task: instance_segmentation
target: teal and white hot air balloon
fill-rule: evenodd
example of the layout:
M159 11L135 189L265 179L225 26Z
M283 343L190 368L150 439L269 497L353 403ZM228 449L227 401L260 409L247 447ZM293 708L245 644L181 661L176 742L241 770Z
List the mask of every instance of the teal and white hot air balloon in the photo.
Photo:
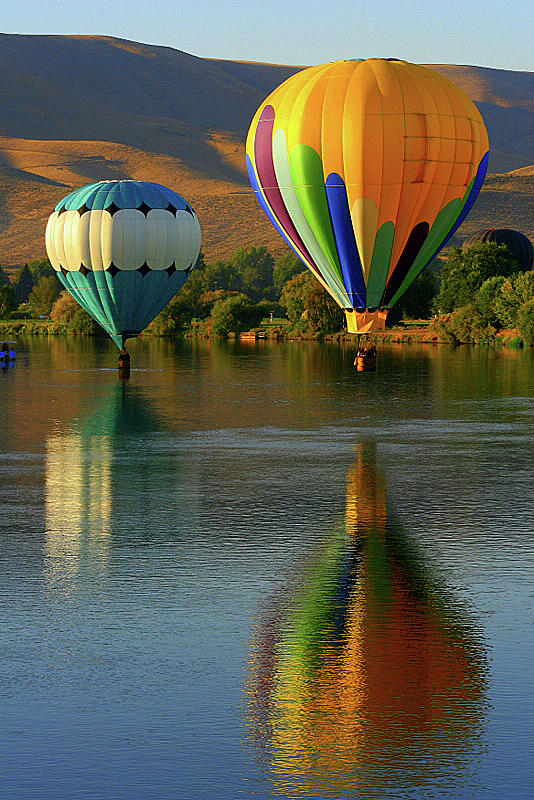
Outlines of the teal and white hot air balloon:
M159 184L131 180L119 181L96 182L76 190L61 200L49 218L46 229L46 249L51 263L64 287L112 338L119 348L123 347L126 339L140 333L178 291L195 265L200 251L201 235L198 219L190 205L177 193Z

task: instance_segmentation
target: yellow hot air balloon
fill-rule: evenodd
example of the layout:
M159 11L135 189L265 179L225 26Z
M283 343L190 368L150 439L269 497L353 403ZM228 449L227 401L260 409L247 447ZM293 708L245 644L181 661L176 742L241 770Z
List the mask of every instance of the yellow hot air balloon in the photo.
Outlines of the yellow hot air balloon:
M363 333L384 328L387 312L450 238L470 210L484 181L489 155L488 135L481 116L471 99L436 71L400 60L370 59L363 61L338 61L306 69L289 78L270 94L255 113L247 139L247 167L257 197L269 219L345 312L349 332Z

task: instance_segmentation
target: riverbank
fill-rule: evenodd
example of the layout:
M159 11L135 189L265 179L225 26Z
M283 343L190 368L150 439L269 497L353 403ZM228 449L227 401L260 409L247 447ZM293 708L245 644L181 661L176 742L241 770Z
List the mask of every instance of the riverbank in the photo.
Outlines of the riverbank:
M438 320L417 325L400 325L384 331L375 332L366 336L366 341L376 344L385 343L411 343L450 344L454 345L474 342L464 342L458 339ZM268 340L273 341L315 341L351 343L356 342L356 336L345 331L326 335L311 332L295 331L284 325L271 326L267 324L250 331L231 335L227 338L249 341ZM76 336L67 330L65 325L51 320L0 320L0 338L15 339L27 336ZM520 348L526 344L516 328L496 331L487 341L474 343L488 346ZM209 329L194 327L170 338L219 338L210 335ZM148 327L140 336L144 338L160 338Z

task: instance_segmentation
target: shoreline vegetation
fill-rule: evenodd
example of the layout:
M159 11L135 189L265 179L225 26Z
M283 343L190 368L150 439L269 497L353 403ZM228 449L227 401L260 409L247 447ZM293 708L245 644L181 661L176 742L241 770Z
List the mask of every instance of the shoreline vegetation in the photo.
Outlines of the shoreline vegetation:
M365 335L365 341L370 344L448 344L454 346L462 344L472 344L519 349L534 344L525 342L518 328L498 330L492 337L485 336L483 341L463 341L450 332L447 326L450 322L447 315L433 320L421 320L418 324L400 325L386 330ZM141 339L162 337L171 339L190 338L238 340L242 342L282 341L301 342L315 341L319 342L357 344L357 336L346 331L330 334L325 334L310 332L293 331L290 325L279 322L273 325L267 322L259 327L238 333L231 332L224 336L216 335L197 325L189 329L171 334L156 333L148 328L139 335ZM58 336L81 337L94 336L107 339L106 333L99 331L93 333L68 331L64 325L55 323L51 320L0 320L0 338L22 339L29 336L42 336L51 337Z
M250 341L263 340L345 342L357 343L357 337L345 331L345 314L296 257L290 254L275 260L264 246L238 250L231 260L206 264L201 253L195 269L179 292L139 336L144 337L241 339ZM386 331L366 334L364 341L375 344L384 343L474 344L495 347L519 348L534 345L534 271L530 264L523 270L508 247L492 242L478 242L464 249L455 248L448 252L446 260L433 262L412 284L396 306L389 312ZM0 267L0 336L7 339L28 336L105 336L104 332L59 283L46 258L25 266L18 275L7 276Z

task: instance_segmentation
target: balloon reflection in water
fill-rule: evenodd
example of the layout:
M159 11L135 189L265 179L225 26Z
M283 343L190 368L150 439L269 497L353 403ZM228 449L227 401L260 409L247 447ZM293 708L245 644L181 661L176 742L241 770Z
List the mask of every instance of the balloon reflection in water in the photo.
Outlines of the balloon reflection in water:
M146 492L143 473L138 459L127 460L121 456L127 438L140 439L142 449L142 433L161 429L161 421L147 400L133 387L122 382L116 384L91 413L75 421L68 432L48 436L46 444L45 507L46 525L46 576L50 588L69 592L74 589L79 571L93 570L95 579L106 570L110 555L113 526L121 522L121 516L126 508L139 519L152 505L150 491Z
M276 789L290 797L316 791L322 797L354 797L363 787L375 797L395 796L396 787L419 784L423 781L453 782L467 765L481 731L485 685L485 656L463 613L438 588L429 569L411 541L387 511L384 479L375 470L373 447L360 445L357 463L348 473L345 522L333 531L306 576L297 582L289 600L277 599L263 615L253 637L246 690L248 738L270 771Z

